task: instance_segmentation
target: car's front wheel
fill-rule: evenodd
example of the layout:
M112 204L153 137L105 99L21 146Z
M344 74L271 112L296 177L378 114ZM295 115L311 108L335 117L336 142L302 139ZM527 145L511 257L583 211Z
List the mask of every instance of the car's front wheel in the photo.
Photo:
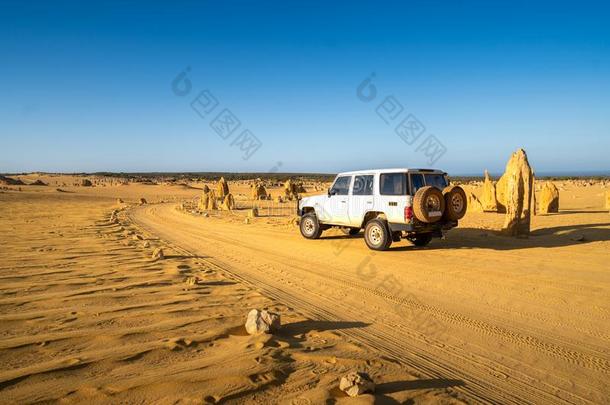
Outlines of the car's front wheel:
M316 215L313 213L309 213L302 216L300 223L300 231L303 236L308 239L316 239L320 237L322 230Z
M369 248L373 250L386 250L390 246L392 242L392 238L388 227L386 222L382 220L378 219L373 219L367 223L364 234L366 243Z

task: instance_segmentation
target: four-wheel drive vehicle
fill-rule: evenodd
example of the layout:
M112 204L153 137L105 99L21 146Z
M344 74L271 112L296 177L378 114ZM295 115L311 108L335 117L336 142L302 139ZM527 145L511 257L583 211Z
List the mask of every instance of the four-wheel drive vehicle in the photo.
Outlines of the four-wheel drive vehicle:
M298 215L301 216L300 227L301 234L307 239L317 239L323 231L334 226L339 227L347 234L354 235L364 228L364 239L369 248L375 250L385 250L395 241L406 238L417 246L426 246L433 237L443 237L443 232L457 226L459 221L466 213L467 204L465 192L458 186L450 186L446 172L429 169L402 169L363 170L338 174L327 194L302 198L298 205Z

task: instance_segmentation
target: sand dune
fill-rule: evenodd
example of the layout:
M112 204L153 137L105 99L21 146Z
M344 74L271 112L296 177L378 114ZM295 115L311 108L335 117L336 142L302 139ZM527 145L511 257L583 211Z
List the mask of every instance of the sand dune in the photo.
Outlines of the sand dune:
M49 187L23 186L0 193L0 241L3 253L0 268L0 402L191 403L442 403L607 403L610 366L610 275L608 268L610 241L610 216L603 207L604 187L560 184L560 213L534 217L531 237L525 241L497 235L503 221L502 214L470 213L445 240L435 240L428 248L415 248L407 242L396 243L390 251L372 254L359 236L349 238L337 231L327 231L319 241L304 240L289 220L293 205L256 201L261 216L246 224L248 184L230 184L238 209L201 216L178 209L181 203L195 201L203 184L174 185L114 184L79 187L79 179L32 175L21 178L27 185L39 179ZM277 335L249 336L242 325L250 308L266 308L281 313L283 326ZM368 371L378 385L376 394L353 399L337 390L339 377L352 370ZM166 258L153 261L151 253L160 246ZM284 192L280 186L267 188L273 197ZM149 202L138 206L141 197Z

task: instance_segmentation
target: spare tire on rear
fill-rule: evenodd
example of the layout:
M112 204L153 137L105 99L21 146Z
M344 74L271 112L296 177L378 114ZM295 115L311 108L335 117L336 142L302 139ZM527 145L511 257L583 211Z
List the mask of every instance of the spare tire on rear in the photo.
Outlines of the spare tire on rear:
M448 220L456 221L464 217L466 213L467 207L467 198L465 193L463 189L459 186L447 186L443 191L444 198L445 202L445 207L444 218Z
M438 188L431 186L428 186L418 189L413 199L413 209L415 217L420 221L426 223L433 223L438 221L442 218L445 208L445 200L442 193Z

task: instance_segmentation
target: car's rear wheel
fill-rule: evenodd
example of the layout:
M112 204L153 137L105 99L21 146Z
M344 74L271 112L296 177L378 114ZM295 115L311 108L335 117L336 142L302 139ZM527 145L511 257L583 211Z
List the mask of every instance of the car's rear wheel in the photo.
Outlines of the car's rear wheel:
M432 235L428 233L422 233L424 234L419 234L412 236L411 236L407 239L416 246L421 247L428 245L432 239Z
M364 234L366 243L369 248L373 250L386 250L390 246L392 242L392 238L388 227L386 221L378 219L373 219L367 223Z
M341 227L340 229L344 234L353 236L356 235L360 232L360 228L352 227Z
M426 223L432 223L437 222L442 218L445 208L445 199L442 192L438 188L431 186L428 186L418 189L413 199L413 209L415 217L420 221Z
M300 229L302 236L308 239L315 239L319 238L322 232L317 216L313 213L309 213L302 216L300 223Z

